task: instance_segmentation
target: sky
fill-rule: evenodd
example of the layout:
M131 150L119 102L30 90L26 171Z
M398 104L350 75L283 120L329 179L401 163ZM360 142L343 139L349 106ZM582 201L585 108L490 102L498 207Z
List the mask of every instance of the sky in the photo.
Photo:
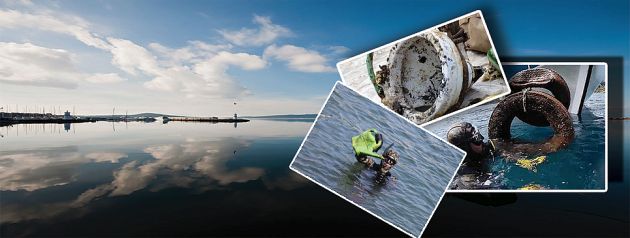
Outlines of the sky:
M629 92L630 22L628 1L495 1L468 1L464 3L444 1L391 1L385 2L355 1L36 1L12 0L0 2L0 107L14 111L16 106L23 112L27 107L29 111L74 110L78 114L110 114L115 107L117 114L149 112L197 116L259 115L317 113L336 81L340 79L335 67L337 62L473 11L481 9L500 57L623 57L624 77L610 79L618 81ZM630 101L630 94L626 93L623 101Z

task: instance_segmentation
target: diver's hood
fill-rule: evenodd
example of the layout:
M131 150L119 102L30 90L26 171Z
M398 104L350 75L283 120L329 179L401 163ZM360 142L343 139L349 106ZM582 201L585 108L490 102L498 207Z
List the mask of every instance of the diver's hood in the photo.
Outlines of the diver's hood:
M392 150L387 150L383 155L383 156L387 162L393 165L397 164L399 158L399 154L396 152Z

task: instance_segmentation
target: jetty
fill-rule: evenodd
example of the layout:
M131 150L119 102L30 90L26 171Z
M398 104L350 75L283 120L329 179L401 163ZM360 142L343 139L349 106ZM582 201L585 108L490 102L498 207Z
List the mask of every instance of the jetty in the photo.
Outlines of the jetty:
M242 118L238 118L237 114L234 114L234 117L229 118L209 117L173 117L163 116L163 122L165 123L171 121L196 122L201 122L222 123L231 123L244 122L248 122L251 120Z
M4 112L0 113L0 125L24 124L43 123L73 123L92 122L96 122L96 119L87 117L78 117L70 115L70 112L66 111L63 115L57 115L49 113L26 113Z

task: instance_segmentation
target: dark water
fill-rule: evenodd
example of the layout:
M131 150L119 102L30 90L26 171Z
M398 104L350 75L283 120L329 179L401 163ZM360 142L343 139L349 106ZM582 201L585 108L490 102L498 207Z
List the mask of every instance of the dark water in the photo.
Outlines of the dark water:
M290 171L288 166L312 122L254 120L234 128L233 124L186 123L179 122L161 123L111 123L107 122L72 124L66 132L64 125L48 124L16 125L0 129L0 237L24 236L202 236L250 235L263 236L331 235L342 229L355 236L379 236L401 234L390 227ZM368 225L375 229L365 230L359 224Z
M341 84L337 84L332 94L291 167L311 178L337 193L414 236L418 236L426 224L463 157L464 153L433 136L402 118L359 95ZM384 135L384 147L394 144L391 148L400 153L400 160L391 172L397 178L384 185L374 183L375 172L367 169L354 158L351 142L351 137L373 127Z
M498 189L517 189L530 184L536 184L548 189L577 189L600 190L605 189L606 176L605 171L605 94L595 93L585 103L585 107L580 117L573 115L573 124L575 131L575 140L565 149L547 155L547 161L537 166L536 172L519 167L514 163L497 157L489 163L492 176L492 187ZM444 138L450 126L458 122L467 121L473 124L487 139L487 128L489 118L497 102L492 102L429 125L425 128ZM512 136L518 140L535 142L544 140L553 134L552 129L547 127L537 127L531 126L515 118L512 124Z

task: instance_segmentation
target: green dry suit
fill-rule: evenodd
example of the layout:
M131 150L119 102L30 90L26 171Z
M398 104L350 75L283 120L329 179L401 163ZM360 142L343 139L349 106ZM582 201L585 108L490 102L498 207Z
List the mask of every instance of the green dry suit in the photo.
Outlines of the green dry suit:
M352 144L354 152L356 157L362 157L369 156L381 159L385 159L379 154L375 153L382 145L383 141L381 140L377 141L376 135L379 133L374 129L369 129L359 135L352 137Z

